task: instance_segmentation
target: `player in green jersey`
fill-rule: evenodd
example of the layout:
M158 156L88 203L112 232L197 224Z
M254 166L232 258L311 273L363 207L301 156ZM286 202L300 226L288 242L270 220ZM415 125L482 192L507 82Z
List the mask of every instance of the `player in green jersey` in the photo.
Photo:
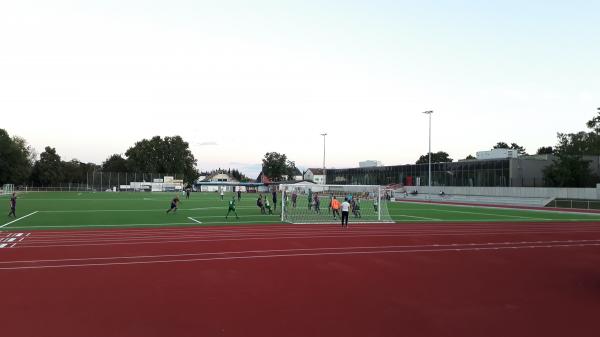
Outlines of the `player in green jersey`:
M236 215L236 219L239 219L239 217L237 214L235 207L236 207L235 202L235 196L233 196L231 200L230 200L228 205L229 205L228 211L226 216L226 220L231 211L232 212Z

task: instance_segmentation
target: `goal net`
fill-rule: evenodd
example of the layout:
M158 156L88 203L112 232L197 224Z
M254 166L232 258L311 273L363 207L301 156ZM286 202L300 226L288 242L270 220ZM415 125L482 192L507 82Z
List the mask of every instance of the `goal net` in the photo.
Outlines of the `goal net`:
M2 190L1 194L4 195L9 195L13 193L14 191L14 185L12 184L4 184L2 188Z
M331 206L334 199L340 204L346 200L350 202L349 222L376 223L393 222L388 211L387 202L383 196L380 186L372 185L327 185L305 184L283 184L279 186L282 193L282 221L293 223L340 223L341 206L337 215Z

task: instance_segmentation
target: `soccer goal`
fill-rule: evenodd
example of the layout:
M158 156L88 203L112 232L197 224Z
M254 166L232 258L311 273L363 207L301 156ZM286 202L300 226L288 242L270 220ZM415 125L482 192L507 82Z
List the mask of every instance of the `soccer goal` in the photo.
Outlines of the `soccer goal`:
M2 195L9 195L13 193L14 191L14 185L12 184L4 184L2 188Z
M283 184L279 187L282 192L281 208L282 210L281 221L295 223L336 223L340 221L339 215L334 214L334 210L330 207L334 198L341 204L346 198L350 204L349 222L372 223L385 223L393 222L388 211L387 202L383 196L380 186L372 185L327 185L305 184Z

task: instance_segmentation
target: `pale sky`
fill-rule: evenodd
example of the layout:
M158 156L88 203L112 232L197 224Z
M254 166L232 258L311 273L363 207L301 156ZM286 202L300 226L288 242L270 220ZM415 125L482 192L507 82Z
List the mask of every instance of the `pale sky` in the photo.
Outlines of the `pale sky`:
M412 163L428 150L427 117L420 112L434 109L432 151L447 151L455 160L491 147L498 141L519 143L531 153L541 146L555 146L557 132L581 131L600 105L600 1L592 1L359 1L212 1L146 0L54 1L0 0L0 127L27 140L40 153L46 145L54 147L63 158L100 163L113 153L123 153L136 141L156 135L180 135L189 142L201 170L234 166L255 177L264 153L274 151L284 153L302 167L322 166L323 137L319 134L327 131L327 167L354 167L366 159L379 160L388 165Z

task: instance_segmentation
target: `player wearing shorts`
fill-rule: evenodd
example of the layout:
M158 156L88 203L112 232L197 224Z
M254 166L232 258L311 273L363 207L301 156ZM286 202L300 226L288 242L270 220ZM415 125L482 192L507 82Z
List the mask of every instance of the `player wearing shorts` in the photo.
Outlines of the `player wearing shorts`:
M231 200L229 202L228 207L228 211L226 216L226 220L231 211L232 212L236 215L236 219L239 219L239 216L237 215L235 201L235 196L233 196Z
M172 211L173 211L174 214L177 210L177 209L179 202L180 201L178 196L176 196L172 199L170 209L165 212L168 213Z
M340 206L340 202L335 198L334 196L331 202L331 206L333 214L333 218L336 219L336 214L339 218L340 215L339 210Z

